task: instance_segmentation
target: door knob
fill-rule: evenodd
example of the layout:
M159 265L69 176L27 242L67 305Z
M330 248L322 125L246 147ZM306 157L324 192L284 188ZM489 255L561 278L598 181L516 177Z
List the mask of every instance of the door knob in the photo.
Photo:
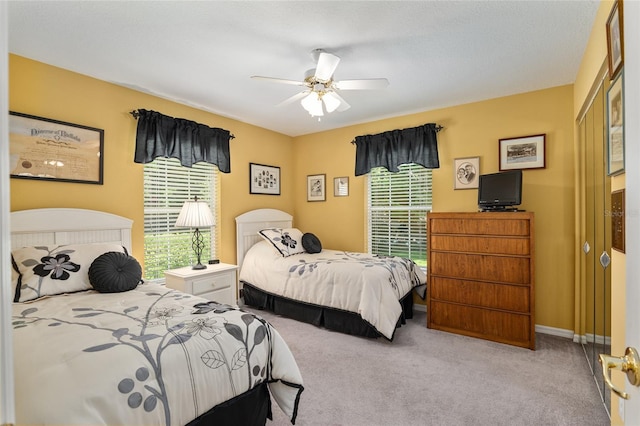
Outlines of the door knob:
M602 372L604 380L611 390L623 399L629 399L629 395L625 392L616 388L611 381L609 370L614 369L626 372L627 379L633 386L640 386L640 359L635 348L627 347L623 357L617 357L604 354L599 354L599 361L602 366Z

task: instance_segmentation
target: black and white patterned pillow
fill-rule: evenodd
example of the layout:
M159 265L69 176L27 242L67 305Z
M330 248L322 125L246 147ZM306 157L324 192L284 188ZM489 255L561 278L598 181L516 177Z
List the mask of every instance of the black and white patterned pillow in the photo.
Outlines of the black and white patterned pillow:
M302 232L295 228L271 228L259 231L259 234L275 248L284 258L292 255L303 253L305 252L302 242Z
M119 244L109 243L92 243L90 244L75 244L52 247L36 246L19 248L12 251L12 266L17 274L12 275L16 281L12 283L15 290L14 302L25 302L34 300L42 297L88 290L93 288L88 277L88 271L93 261L103 253L113 251L126 253L125 248Z

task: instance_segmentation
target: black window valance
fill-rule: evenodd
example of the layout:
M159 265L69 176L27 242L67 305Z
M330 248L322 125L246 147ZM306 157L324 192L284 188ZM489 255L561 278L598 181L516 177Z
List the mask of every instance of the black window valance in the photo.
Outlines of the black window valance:
M136 144L134 162L139 163L148 163L159 157L167 157L179 159L182 165L189 167L198 162L205 162L217 165L220 171L224 173L230 173L230 160L229 141L233 137L229 131L218 128L212 128L196 122L184 119L170 117L155 111L139 109L130 113L138 119L136 137Z
M355 176L367 174L372 168L381 166L392 172L398 172L398 166L403 164L412 163L420 164L426 168L439 168L439 161L436 134L442 128L433 123L429 123L418 127L389 131L378 134L359 136L352 142L356 144L356 155Z

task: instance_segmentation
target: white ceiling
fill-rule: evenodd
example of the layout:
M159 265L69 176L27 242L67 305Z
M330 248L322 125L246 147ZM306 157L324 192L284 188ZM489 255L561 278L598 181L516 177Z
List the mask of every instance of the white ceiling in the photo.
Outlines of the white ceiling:
M369 121L573 83L592 27L600 0L551 1L196 1L14 1L9 4L9 52L292 136L312 133ZM301 87L251 79L252 74L302 81L305 71L315 66L310 51L321 48L342 58L334 75L337 80L385 77L390 83L386 89L370 91L341 91L341 96L352 106L349 110L326 115L320 120L313 118L297 103L276 107L278 103L301 91Z

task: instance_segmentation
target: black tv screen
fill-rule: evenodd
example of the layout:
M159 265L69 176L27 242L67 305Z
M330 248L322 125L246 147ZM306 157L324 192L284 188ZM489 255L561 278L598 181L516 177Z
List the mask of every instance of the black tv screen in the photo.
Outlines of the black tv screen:
M479 176L478 205L481 210L514 210L516 206L521 205L522 183L522 170L512 170L497 173L481 175Z

